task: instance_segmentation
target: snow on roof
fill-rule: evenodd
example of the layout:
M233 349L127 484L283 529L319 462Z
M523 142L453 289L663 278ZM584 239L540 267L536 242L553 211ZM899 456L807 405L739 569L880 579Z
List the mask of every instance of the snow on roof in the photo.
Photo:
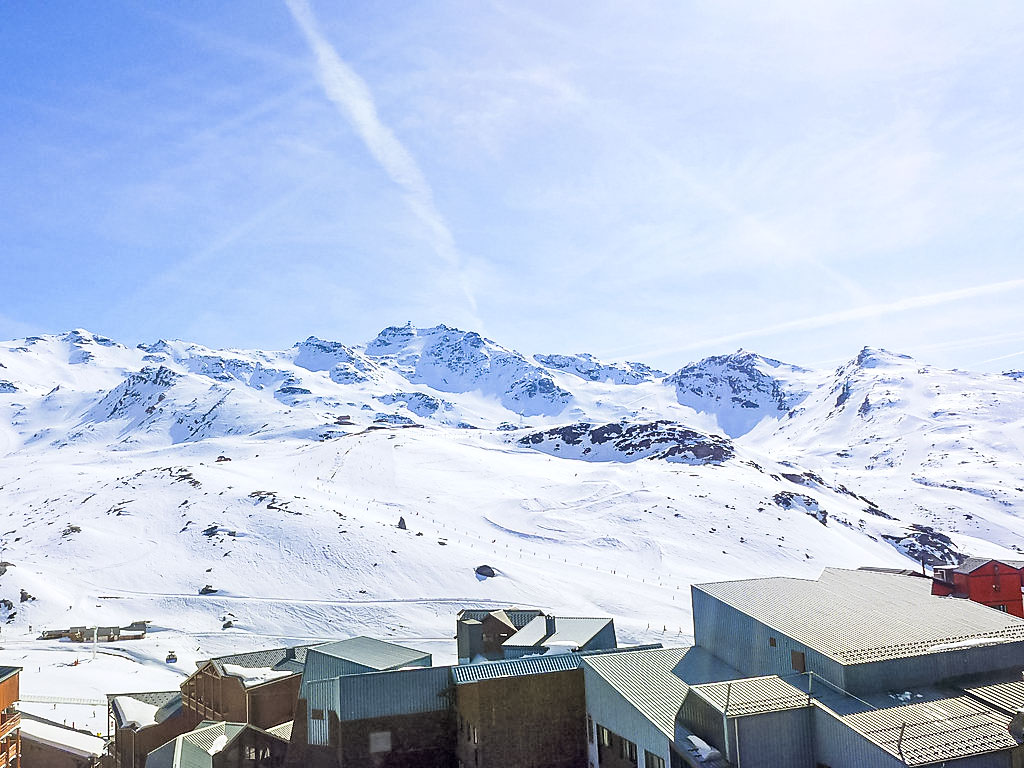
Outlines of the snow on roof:
M930 593L931 580L878 572L826 568L817 580L782 577L754 579L694 585L693 589L711 596L803 644L844 664L856 664L953 650L966 641L980 640L985 644L1024 641L1024 620L967 600L935 596Z
M277 670L267 667L246 667L234 664L226 663L222 665L225 674L240 678L246 688L262 684L273 680L291 676L296 673L288 670Z
M120 727L134 726L138 728L142 728L162 722L181 709L181 695L180 691L149 692L107 695L112 706Z
M591 640L611 622L611 618L554 617L554 632L549 635L547 631L547 617L539 615L505 641L502 646L511 647L534 647L542 645L569 645L581 647Z
M105 740L99 737L43 720L34 718L23 713L20 728L23 739L42 743L82 757L94 757L99 756L104 752Z

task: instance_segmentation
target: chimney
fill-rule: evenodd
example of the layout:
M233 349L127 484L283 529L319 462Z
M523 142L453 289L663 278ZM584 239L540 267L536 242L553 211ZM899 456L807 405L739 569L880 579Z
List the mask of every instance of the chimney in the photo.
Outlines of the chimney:
M545 615L545 639L549 638L549 637L555 633L556 629L556 621L554 615Z

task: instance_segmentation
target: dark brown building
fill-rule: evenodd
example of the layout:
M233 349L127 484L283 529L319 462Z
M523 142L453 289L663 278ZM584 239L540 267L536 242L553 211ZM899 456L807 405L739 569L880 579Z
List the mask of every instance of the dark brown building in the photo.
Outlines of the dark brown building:
M477 666L493 668L475 671L488 677L459 683L455 686L456 754L459 764L468 768L504 768L511 765L520 768L587 768L587 730L584 679L576 654L561 654L550 658L545 665L517 660ZM565 658L564 665L558 664L560 656Z
M304 700L293 731L288 765L321 768L454 768L454 724L451 703L451 676L447 666L340 675L331 679L309 682L306 687L308 702Z
M196 671L181 686L182 703L186 727L190 729L205 721L220 721L248 723L261 728L268 728L293 719L306 652L310 646L299 646L220 657L200 662Z
M74 729L47 719L23 713L21 727L22 761L24 768L97 768L105 751L105 740L85 731Z
M496 610L468 609L460 611L457 617L457 633L458 657L463 664L480 656L488 660L498 660L504 658L503 643L536 618L543 615L542 611L533 609L525 610L514 608Z
M169 740L188 730L182 710L181 691L177 690L165 692L150 692L115 694L108 694L108 739L112 739L113 743L109 750L112 758L112 768L144 768L147 754Z

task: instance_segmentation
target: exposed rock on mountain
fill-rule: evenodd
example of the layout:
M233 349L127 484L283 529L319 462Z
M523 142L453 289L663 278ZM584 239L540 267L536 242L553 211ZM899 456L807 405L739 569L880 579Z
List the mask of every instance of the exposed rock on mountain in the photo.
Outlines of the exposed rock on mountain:
M720 464L735 456L729 439L698 432L668 421L657 421L644 424L607 424L598 426L582 423L530 434L519 439L518 444L560 457L593 461L633 461L644 458L657 459L689 464Z
M726 434L735 437L745 434L765 418L785 416L809 394L812 378L809 371L739 349L735 354L711 357L687 365L664 380L675 388L678 402L695 410L716 415L719 424Z
M534 359L543 366L553 370L560 370L590 381L630 385L665 377L667 374L644 364L636 362L614 363L603 363L587 353L572 355L534 355Z
M543 369L531 364L520 354L500 346L474 332L467 332L441 325L426 330L407 326L386 328L367 346L366 354L378 363L399 373L411 382L425 385L443 392L463 393L477 390L484 394L497 397L505 408L523 415L555 415L562 412L571 399L571 393L559 387Z

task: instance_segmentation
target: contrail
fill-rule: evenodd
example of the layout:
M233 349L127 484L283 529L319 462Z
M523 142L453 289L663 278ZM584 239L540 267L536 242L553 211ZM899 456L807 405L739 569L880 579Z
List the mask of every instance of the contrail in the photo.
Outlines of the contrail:
M811 330L856 321L872 319L896 313L929 307L1024 288L1024 279L1013 279L1005 281L907 298L892 302L867 305L846 310L807 317L750 330L696 341L668 348L650 349L634 354L653 355L666 355L699 348L720 346L752 338L770 336L786 332Z
M412 212L426 227L435 252L457 276L460 288L475 316L476 302L463 270L462 261L450 230L435 204L432 190L414 158L378 115L373 96L366 82L342 60L328 40L324 37L306 0L284 0L316 57L319 79L328 98L351 124L370 152L394 183L400 187Z

